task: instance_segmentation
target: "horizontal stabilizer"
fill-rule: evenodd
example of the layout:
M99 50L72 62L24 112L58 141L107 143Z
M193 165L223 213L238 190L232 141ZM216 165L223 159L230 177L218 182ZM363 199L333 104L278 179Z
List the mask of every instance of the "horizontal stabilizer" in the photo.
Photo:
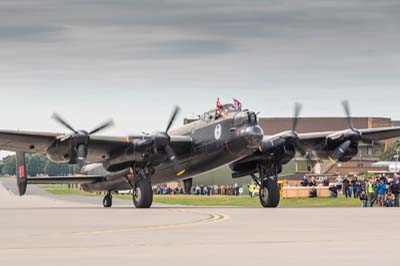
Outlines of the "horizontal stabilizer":
M53 177L31 177L27 179L29 185L30 184L84 184L104 181L107 179L103 176L55 176Z

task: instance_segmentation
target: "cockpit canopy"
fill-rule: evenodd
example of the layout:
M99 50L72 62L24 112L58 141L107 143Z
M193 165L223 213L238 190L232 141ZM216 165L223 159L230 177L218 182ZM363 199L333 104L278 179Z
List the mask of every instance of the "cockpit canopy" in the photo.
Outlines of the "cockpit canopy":
M258 123L257 119L257 115L253 112L248 111L244 111L236 114L234 118L234 127L241 127L242 125L249 124L256 124Z
M242 111L236 105L232 104L224 104L221 109L214 109L205 113L199 117L201 118L200 119L204 121L212 121L217 119L225 114L230 113L234 113Z

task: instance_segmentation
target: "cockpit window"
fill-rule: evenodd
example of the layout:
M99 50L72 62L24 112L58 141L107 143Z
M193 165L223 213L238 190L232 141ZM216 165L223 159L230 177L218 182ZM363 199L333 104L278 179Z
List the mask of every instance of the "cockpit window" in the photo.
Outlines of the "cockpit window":
M208 122L208 121L212 121L216 119L216 111L209 111L211 112L204 113L201 117L202 120Z
M257 122L257 115L253 112L239 112L234 118L234 127L239 127L247 123L254 124L258 123Z
M257 116L254 112L250 112L249 115L249 121L252 123L257 123Z
M249 118L248 113L245 112L241 112L237 114L234 118L234 127L239 127L248 122Z

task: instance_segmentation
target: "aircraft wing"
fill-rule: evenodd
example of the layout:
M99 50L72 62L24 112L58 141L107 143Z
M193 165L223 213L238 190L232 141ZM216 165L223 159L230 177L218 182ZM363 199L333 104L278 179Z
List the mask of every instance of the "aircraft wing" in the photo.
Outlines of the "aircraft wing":
M33 153L46 154L50 146L59 139L66 135L65 134L57 133L22 131L16 131L0 130L0 150L14 151L16 152ZM88 149L87 162L103 162L111 158L114 158L119 156L134 145L137 149L143 144L137 143L133 144L135 137L96 136L91 136L88 145ZM182 151L184 151L191 147L191 138L187 136L171 136L171 146L178 154Z
M48 147L57 139L55 138L61 134L54 133L34 132L26 131L0 131L0 150L15 151L30 153L46 153Z
M15 151L29 153L35 153L46 154L48 149L56 140L64 135L59 133L36 132L26 131L0 131L0 150ZM89 143L89 149L88 158L90 162L91 160L97 161L103 157L100 156L106 154L108 155L120 150L128 147L130 141L126 138L122 137L92 136Z
M358 129L361 134L363 141L370 142L388 139L400 137L400 127L386 127L384 128ZM306 147L311 147L316 145L321 144L326 141L326 138L330 136L335 134L339 134L345 131L326 131L324 132L320 132L302 133L298 134L299 142Z

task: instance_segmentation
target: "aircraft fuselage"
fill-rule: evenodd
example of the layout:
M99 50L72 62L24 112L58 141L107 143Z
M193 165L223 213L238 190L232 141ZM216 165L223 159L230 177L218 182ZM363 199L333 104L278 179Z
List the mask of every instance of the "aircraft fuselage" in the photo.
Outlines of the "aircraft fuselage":
M226 113L217 118L211 119L200 119L181 128L170 132L171 136L177 135L190 136L192 140L191 148L182 152L177 152L177 156L180 164L184 167L185 171L183 175L177 176L173 162L164 162L154 167L155 172L151 179L153 185L179 180L186 179L215 169L234 162L243 158L255 152L259 147L263 137L263 132L259 125L255 114L247 111ZM107 190L114 189L116 190L129 189L130 187L124 176L129 173L129 169L119 173L120 178L118 178L118 173L114 173L110 180L102 184L88 184L84 186L84 190ZM86 167L90 170L85 174L98 174L102 165L98 163L96 167ZM111 172L106 174L111 176Z

